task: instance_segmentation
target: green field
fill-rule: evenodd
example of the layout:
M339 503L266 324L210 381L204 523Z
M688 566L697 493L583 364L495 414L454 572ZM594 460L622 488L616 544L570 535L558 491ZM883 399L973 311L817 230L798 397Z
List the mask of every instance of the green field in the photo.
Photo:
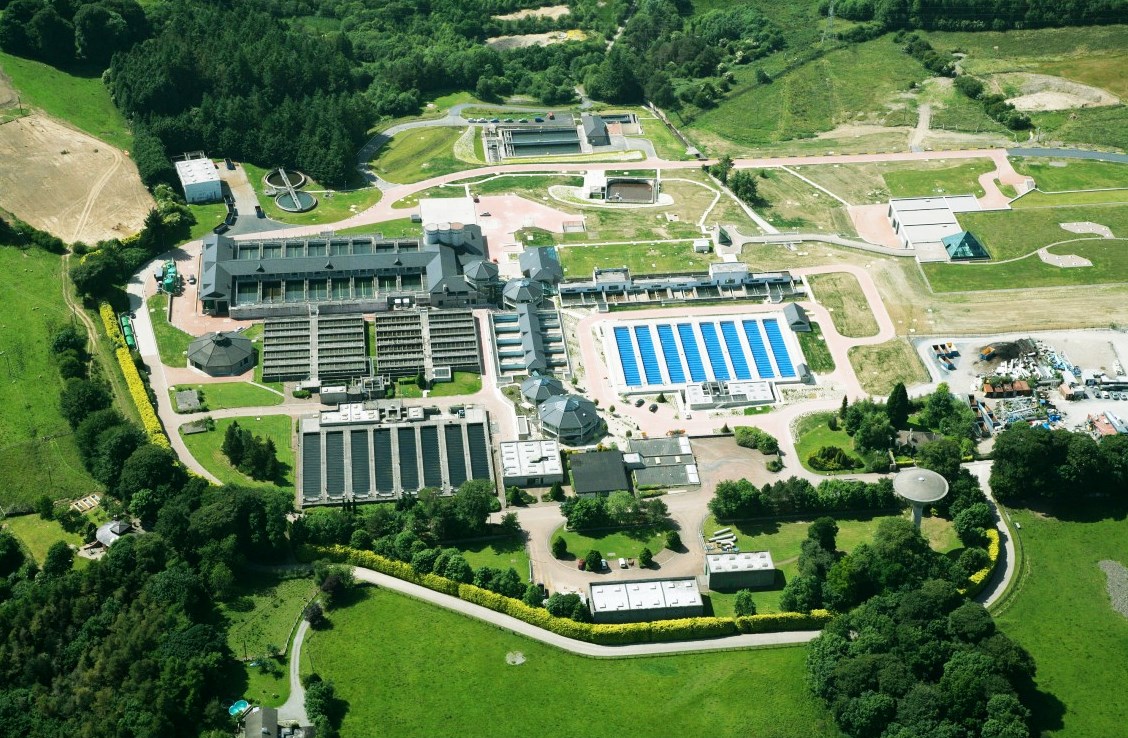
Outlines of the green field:
M1034 178L1037 188L1044 192L1055 192L1128 187L1128 164L1076 159L1059 159L1011 157L1012 164L1017 172Z
M364 182L357 176L356 189L327 191L324 186L311 179L307 183L302 189L314 195L317 199L317 205L311 210L304 213L290 213L278 207L274 199L264 194L263 176L270 170L245 163L241 163L258 196L258 201L269 218L285 223L299 225L332 224L357 214L379 202L382 193L378 188L360 186Z
M191 226L188 240L193 240L201 238L211 233L213 229L225 220L227 211L226 204L222 203L198 204L192 204L188 206L197 221Z
M373 171L388 181L403 184L416 182L437 176L474 167L454 157L453 148L464 129L452 127L435 127L408 130L397 135L382 147L371 164Z
M896 383L901 382L908 387L929 381L929 374L910 343L905 338L897 338L885 343L871 346L856 346L849 349L849 358L863 389L870 394L884 396L888 394Z
M707 254L699 254L693 251L691 240L682 243L620 244L588 246L574 244L557 249L566 278L576 279L591 275L594 268L627 266L634 275L697 272L705 271L713 259Z
M156 294L148 299L150 318L162 363L171 367L184 367L188 364L186 358L189 344L196 338L170 324L167 319L167 313L168 297L163 294Z
M128 150L132 145L132 137L125 119L112 103L109 92L102 82L101 73L84 76L73 75L42 63L0 52L0 69L11 78L13 85L19 92L24 105L39 108L50 115L68 122L83 131L119 148Z
M192 456L223 483L247 486L279 486L289 488L294 487L294 454L292 446L292 421L289 416L274 415L269 416L237 418L239 425L257 436L266 436L274 440L282 472L281 477L273 482L256 481L238 471L228 461L221 448L227 427L237 419L217 419L213 431L183 436L183 440Z
M975 159L942 168L912 169L889 168L882 174L892 197L907 197L941 195L955 195L972 194L978 197L984 196L985 192L978 182L978 176L995 170L995 163L988 159Z
M778 612L780 595L787 580L798 574L798 559L802 542L806 539L810 521L763 520L721 524L711 514L705 521L703 531L706 539L718 530L728 526L737 537L736 546L743 551L769 551L777 571L777 588L753 591L758 612ZM895 515L877 515L866 517L839 518L832 514L839 527L836 543L837 549L848 553L860 544L870 542L880 522ZM935 550L945 553L958 549L961 545L949 521L939 518L927 517L922 520L922 532ZM710 592L709 596L716 614L722 616L734 614L735 593Z
M818 190L791 173L781 170L763 170L766 176L756 179L759 194L769 204L761 209L761 213L772 225L782 229L798 229L840 234L846 236L856 236L856 232L845 206L825 193Z
M216 383L177 385L170 389L171 392L193 389L201 391L208 410L211 411L228 408L254 407L279 405L285 400L284 396L247 382L223 382Z
M1024 557L1018 588L995 614L999 627L1030 651L1037 664L1037 685L1045 697L1033 705L1035 735L1056 736L1112 736L1123 732L1128 716L1125 701L1109 696L1128 680L1128 619L1111 609L1104 573L1096 566L1100 560L1113 560L1128 566L1128 525L1122 513L1097 513L1073 507L1068 520L1033 511L1009 510L1013 520L1019 523Z
M998 261L1027 255L1053 243L1084 237L1091 235L1071 232L1062 228L1060 223L1083 222L1094 222L1108 227L1117 237L1128 237L1128 205L1095 205L1024 209L1020 211L1008 211L969 213L959 215L960 225L975 234L988 250L992 259Z
M796 333L800 346L809 369L815 373L829 373L835 370L835 362L822 334L821 328L817 322L812 322L810 331Z
M21 541L38 564L42 565L48 550L54 543L61 540L75 548L82 546L84 541L81 535L66 532L59 523L53 520L44 520L37 514L4 519L2 523ZM75 567L88 566L89 559L75 557Z
M246 675L247 685L241 696L256 704L279 707L289 696L288 666L285 658L291 633L304 607L317 591L311 578L284 579L268 574L256 574L241 581L237 595L220 607L228 624L227 641L233 655L240 660Z
M1011 207L1015 209L1020 209L1054 207L1061 207L1073 205L1116 204L1128 205L1128 188L1115 189L1093 190L1088 191L1047 193L1035 190L1012 202Z
M833 432L827 425L829 418L835 413L829 412L820 412L804 416L797 421L795 428L795 440L796 452L803 467L809 471L813 471L806 461L814 453L824 446L838 446L850 457L860 462L861 458L854 450L853 438L846 433L841 427ZM856 473L855 471L837 472L840 473ZM823 475L827 472L815 472Z
M474 570L484 565L504 570L513 567L524 580L529 575L529 557L522 537L498 540L466 542L454 542L448 544L457 548Z
M734 67L737 82L734 91L716 108L701 114L689 122L685 130L709 150L723 151L735 147L734 154L754 151L772 143L794 139L809 139L840 124L865 122L886 125L916 125L915 101L903 93L911 84L924 80L928 75L916 61L904 54L886 37L871 41L847 46L785 71L796 64L794 49L778 53L758 64ZM762 68L774 78L770 85L755 83L755 68ZM839 149L833 141L821 142L823 148ZM764 4L763 9L768 14L770 4Z
M429 391L428 397L442 397L472 395L480 391L482 387L482 380L481 375L469 372L453 372L452 381L434 383Z
M677 735L747 735L759 738L839 737L832 719L805 687L804 648L789 648L627 659L585 659L386 590L365 588L351 607L331 613L332 629L310 632L303 650L302 672L309 672L311 660L318 673L334 682L339 696L350 705L341 732L347 738L390 732L401 738L450 734L455 724L460 735L502 738L540 732L552 735L621 735L641 738ZM517 650L527 661L514 667L507 664L506 655ZM516 708L527 704L534 712Z
M568 553L575 557L582 558L591 550L598 550L609 562L617 558L637 558L642 548L649 548L656 557L666 548L666 533L671 527L667 521L656 525L595 531L584 533L566 530L563 526L556 530L549 539L562 536L568 544Z
M854 275L846 272L810 275L808 279L815 300L829 310L836 329L843 336L857 338L869 337L877 334L879 329L867 299Z
M55 498L73 498L100 491L100 486L84 469L69 427L58 410L59 393L63 385L52 357L48 338L73 319L62 296L62 263L60 257L37 249L22 250L0 245L0 304L4 305L6 316L0 323L0 400L0 473L0 506L27 505L46 492Z
M380 234L385 238L417 238L422 236L421 224L413 223L409 217L379 222L367 225L348 228L334 231L338 235L365 235Z
M1117 283L1128 281L1128 248L1124 239L1110 240L1092 238L1050 248L1051 253L1062 255L1075 255L1088 259L1094 264L1090 267L1062 268L1044 263L1035 255L1002 264L954 264L932 263L921 265L932 289L938 293L1004 289L1020 287L1029 288Z

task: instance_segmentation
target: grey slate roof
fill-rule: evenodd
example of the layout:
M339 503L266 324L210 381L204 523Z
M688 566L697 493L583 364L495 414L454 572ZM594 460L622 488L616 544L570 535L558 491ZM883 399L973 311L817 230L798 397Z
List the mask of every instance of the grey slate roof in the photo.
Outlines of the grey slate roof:
M527 248L519 255L519 264L522 274L528 278L542 283L557 284L563 280L564 274L554 247L537 248Z
M567 394L563 385L557 378L542 376L532 376L521 383L521 393L527 400L538 404L555 396Z
M798 325L803 327L797 329L802 330L809 330L809 319L804 309L796 303L787 303L784 307L783 311L784 317L788 324L794 328Z
M607 137L609 134L606 123L601 116L584 113L581 117L585 136L590 139L591 137L602 138Z
M622 490L629 491L630 485L626 472L622 452L613 450L573 454L569 459L574 491L578 494L605 493Z
M558 433L568 435L586 434L599 425L600 420L595 406L589 399L573 394L553 396L541 404L538 411L541 422L549 426Z
M497 265L487 261L478 259L467 263L464 269L464 275L469 279L474 281L483 282L494 279L498 276L499 270Z
M503 297L508 301L517 304L535 304L541 302L544 296L542 283L528 279L513 279L508 281L503 289Z
M133 530L131 524L125 521L114 520L104 524L97 529L96 534L96 539L105 546L109 547L121 537L129 533Z
M228 333L220 332L206 334L190 343L188 351L188 358L191 363L200 365L204 367L227 367L236 366L245 361L254 354L253 344L249 339L237 333Z

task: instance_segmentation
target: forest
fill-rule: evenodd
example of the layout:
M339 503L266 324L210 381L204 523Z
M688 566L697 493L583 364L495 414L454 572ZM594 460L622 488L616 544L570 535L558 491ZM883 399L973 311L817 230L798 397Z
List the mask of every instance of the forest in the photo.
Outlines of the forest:
M917 29L951 31L1003 31L1011 29L1095 25L1122 23L1128 13L1128 3L1123 0L1076 0L1070 3L1053 0L838 0L833 4L836 16L856 21L876 21L884 30ZM823 0L821 5L824 15L830 3Z

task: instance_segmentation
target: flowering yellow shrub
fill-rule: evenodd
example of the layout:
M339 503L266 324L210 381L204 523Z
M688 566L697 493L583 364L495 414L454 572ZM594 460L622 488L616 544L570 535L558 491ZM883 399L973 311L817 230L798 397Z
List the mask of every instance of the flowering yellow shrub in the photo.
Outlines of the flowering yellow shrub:
M99 304L99 313L105 328L107 336L112 340L117 347L125 347L124 337L122 333L115 314L111 306L105 302Z
M1000 538L998 530L993 527L984 531L988 541L987 551L989 559L989 564L969 577L969 585L959 591L969 597L973 597L983 590L997 563L1000 552Z
M149 400L145 387L128 350L122 346L115 351L118 361L132 398L139 412L144 430L153 444L166 448L171 447L153 407Z

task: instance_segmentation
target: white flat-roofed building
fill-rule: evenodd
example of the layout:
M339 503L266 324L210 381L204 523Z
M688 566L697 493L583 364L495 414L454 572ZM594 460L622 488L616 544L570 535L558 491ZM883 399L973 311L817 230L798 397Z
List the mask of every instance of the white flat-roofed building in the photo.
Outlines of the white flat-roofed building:
M191 158L175 162L175 168L183 190L186 202L194 204L201 203L217 202L223 200L220 176L214 163L209 158Z
M704 603L695 577L670 579L638 580L609 583L592 583L589 587L589 606L596 623L640 622L702 616Z
M500 446L504 486L533 487L542 487L565 481L559 445L556 440L504 441Z
M775 581L776 570L770 552L733 552L705 554L705 573L708 578L708 587L712 590L733 590L745 588L765 587L772 586Z
M716 381L686 385L684 392L687 406L693 410L702 410L747 405L768 404L776 402L771 382L761 381Z

